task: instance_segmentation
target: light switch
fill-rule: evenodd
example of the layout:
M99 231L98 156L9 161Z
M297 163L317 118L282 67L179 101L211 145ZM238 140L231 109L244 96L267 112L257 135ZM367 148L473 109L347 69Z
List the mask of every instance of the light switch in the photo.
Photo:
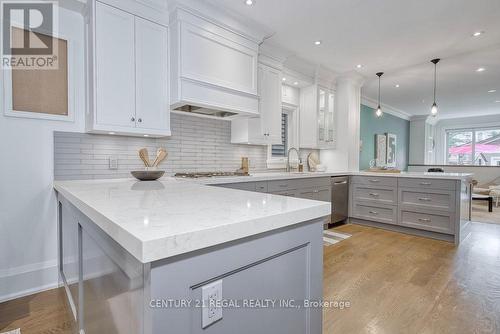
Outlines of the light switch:
M112 170L117 170L118 168L118 158L116 157L110 156L109 159L109 169Z
M220 280L207 285L202 287L202 298L203 302L202 315L202 328L205 328L209 326L222 318L222 280Z

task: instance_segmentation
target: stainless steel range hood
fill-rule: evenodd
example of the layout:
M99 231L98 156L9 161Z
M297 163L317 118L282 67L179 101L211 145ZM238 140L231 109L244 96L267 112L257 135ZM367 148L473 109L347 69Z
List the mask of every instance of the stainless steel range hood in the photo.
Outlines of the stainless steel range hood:
M234 112L224 111L213 109L196 106L190 105L184 105L174 109L174 110L179 111L190 113L219 118L227 118L229 117L238 115L238 114Z

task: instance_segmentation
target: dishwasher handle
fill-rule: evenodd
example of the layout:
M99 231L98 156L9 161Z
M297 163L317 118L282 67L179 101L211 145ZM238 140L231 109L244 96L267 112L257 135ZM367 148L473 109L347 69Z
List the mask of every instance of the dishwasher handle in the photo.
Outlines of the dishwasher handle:
M333 185L338 185L347 184L347 181L346 180L344 181L333 182Z

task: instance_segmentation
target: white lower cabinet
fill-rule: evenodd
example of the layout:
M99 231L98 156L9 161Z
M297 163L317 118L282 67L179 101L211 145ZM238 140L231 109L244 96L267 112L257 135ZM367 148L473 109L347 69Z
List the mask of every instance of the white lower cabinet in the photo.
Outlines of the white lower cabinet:
M168 86L168 28L95 0L87 29L89 40L88 62L89 108L87 115L87 131L99 133L111 133L133 135L170 136L170 121Z
M258 71L259 110L259 117L247 118L241 118L232 120L231 135L231 143L269 145L282 143L281 134L282 102L281 71L270 66L259 64Z

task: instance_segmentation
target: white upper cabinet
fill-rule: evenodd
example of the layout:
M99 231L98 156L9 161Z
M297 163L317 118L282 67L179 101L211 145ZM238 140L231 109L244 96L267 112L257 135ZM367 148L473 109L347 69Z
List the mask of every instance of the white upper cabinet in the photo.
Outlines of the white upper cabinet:
M312 85L301 90L300 99L300 148L323 149L328 149L335 148L335 97L334 92L316 85Z
M115 126L125 128L135 127L135 121L131 119L135 117L135 79L134 16L110 6L97 2L95 19L96 31L95 41L96 79L95 87L96 107L96 124L102 126Z
M172 16L171 23L171 39L172 43L171 66L171 107L174 109L185 105L189 105L249 115L258 115L257 76L258 52L258 43L253 41L202 18L194 15L179 7Z
M136 17L135 33L136 35L136 109L137 127L153 131L163 131L170 128L169 106L168 93L168 56L167 52L168 48L168 33L167 28L143 19Z
M111 133L130 135L170 136L170 123L168 77L168 28L125 11L94 0L87 29L89 46L88 51L88 67L89 109L87 113L87 132Z
M231 139L231 143L259 144L266 145L277 144L281 144L282 94L281 79L283 74L280 70L264 64L259 64L258 69L259 112L260 117L246 118L240 118L232 120Z

